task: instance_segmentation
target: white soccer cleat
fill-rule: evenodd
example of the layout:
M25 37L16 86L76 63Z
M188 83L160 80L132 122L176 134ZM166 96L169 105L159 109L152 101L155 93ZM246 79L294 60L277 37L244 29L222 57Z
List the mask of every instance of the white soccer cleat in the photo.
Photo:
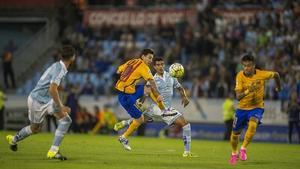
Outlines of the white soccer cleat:
M123 146L125 149L126 150L131 151L131 147L128 145L128 141L129 143L128 139L124 138L126 137L120 136L118 140Z

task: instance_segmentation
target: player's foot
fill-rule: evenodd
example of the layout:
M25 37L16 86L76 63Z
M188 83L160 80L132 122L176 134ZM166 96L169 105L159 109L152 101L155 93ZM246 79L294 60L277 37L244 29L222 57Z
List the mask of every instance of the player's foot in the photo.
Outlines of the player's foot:
M118 131L124 128L125 127L125 123L124 120L120 122L119 122L114 125L114 130L117 131Z
M13 142L14 136L10 135L7 135L6 138L7 141L10 146L10 149L13 151L17 151L18 148L16 143Z
M184 151L185 152L181 155L185 158L188 157L199 157L195 155L188 151Z
M238 160L238 154L232 154L230 160L229 159L229 164L233 165L237 165L236 164Z
M59 151L53 151L49 150L47 154L47 158L50 159L58 159L63 161L68 159L66 158L68 157L63 156Z
M246 161L247 159L247 154L246 149L240 149L239 157L242 161Z
M131 149L131 148L128 144L129 140L128 142L128 139L124 138L126 137L120 136L118 140L123 146L125 149L126 150L130 151Z

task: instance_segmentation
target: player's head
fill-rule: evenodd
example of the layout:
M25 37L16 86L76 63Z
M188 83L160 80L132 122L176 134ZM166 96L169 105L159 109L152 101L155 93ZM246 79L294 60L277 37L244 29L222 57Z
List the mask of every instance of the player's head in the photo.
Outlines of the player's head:
M155 57L153 60L152 65L153 63L153 68L155 69L155 73L156 72L159 74L163 74L164 70L164 66L165 66L163 58L159 57Z
M241 59L241 63L243 68L243 71L246 76L250 76L254 74L255 70L255 61L254 57L251 53L247 53L243 55Z
M72 62L75 60L76 52L75 48L73 46L69 45L64 45L62 48L61 56L63 61L67 61Z
M152 62L152 60L154 56L154 51L152 49L146 48L147 49L143 49L140 55L140 58L148 65L150 65Z

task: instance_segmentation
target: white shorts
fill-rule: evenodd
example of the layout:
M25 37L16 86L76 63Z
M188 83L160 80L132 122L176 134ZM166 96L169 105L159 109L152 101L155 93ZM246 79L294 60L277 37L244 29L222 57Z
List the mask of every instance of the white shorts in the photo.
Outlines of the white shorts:
M166 110L168 111L161 111L161 109L156 105L151 105L146 109L144 113L145 115L150 117L153 118L154 121L161 120L167 124L168 125L169 125L173 124L175 120L181 116L183 115L180 112L174 108L171 107Z
M47 114L52 115L53 115L54 112L57 111L56 107L52 98L48 103L44 104L37 101L33 99L29 96L28 99L28 117L31 123L42 123L44 119Z

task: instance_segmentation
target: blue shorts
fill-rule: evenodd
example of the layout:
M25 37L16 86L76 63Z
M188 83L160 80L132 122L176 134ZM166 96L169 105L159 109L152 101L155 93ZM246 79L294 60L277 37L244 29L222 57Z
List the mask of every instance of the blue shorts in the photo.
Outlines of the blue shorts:
M263 116L264 110L263 108L254 108L256 109L248 110L237 109L235 114L235 118L233 124L233 131L236 132L237 132L244 128L248 125L248 122L251 117L258 119L258 124L260 124Z
M137 99L141 98L144 94L144 85L136 85L136 92L132 94L128 94L123 92L119 92L118 97L120 103L123 107L128 113L131 117L137 119L141 117L142 113L135 105Z

